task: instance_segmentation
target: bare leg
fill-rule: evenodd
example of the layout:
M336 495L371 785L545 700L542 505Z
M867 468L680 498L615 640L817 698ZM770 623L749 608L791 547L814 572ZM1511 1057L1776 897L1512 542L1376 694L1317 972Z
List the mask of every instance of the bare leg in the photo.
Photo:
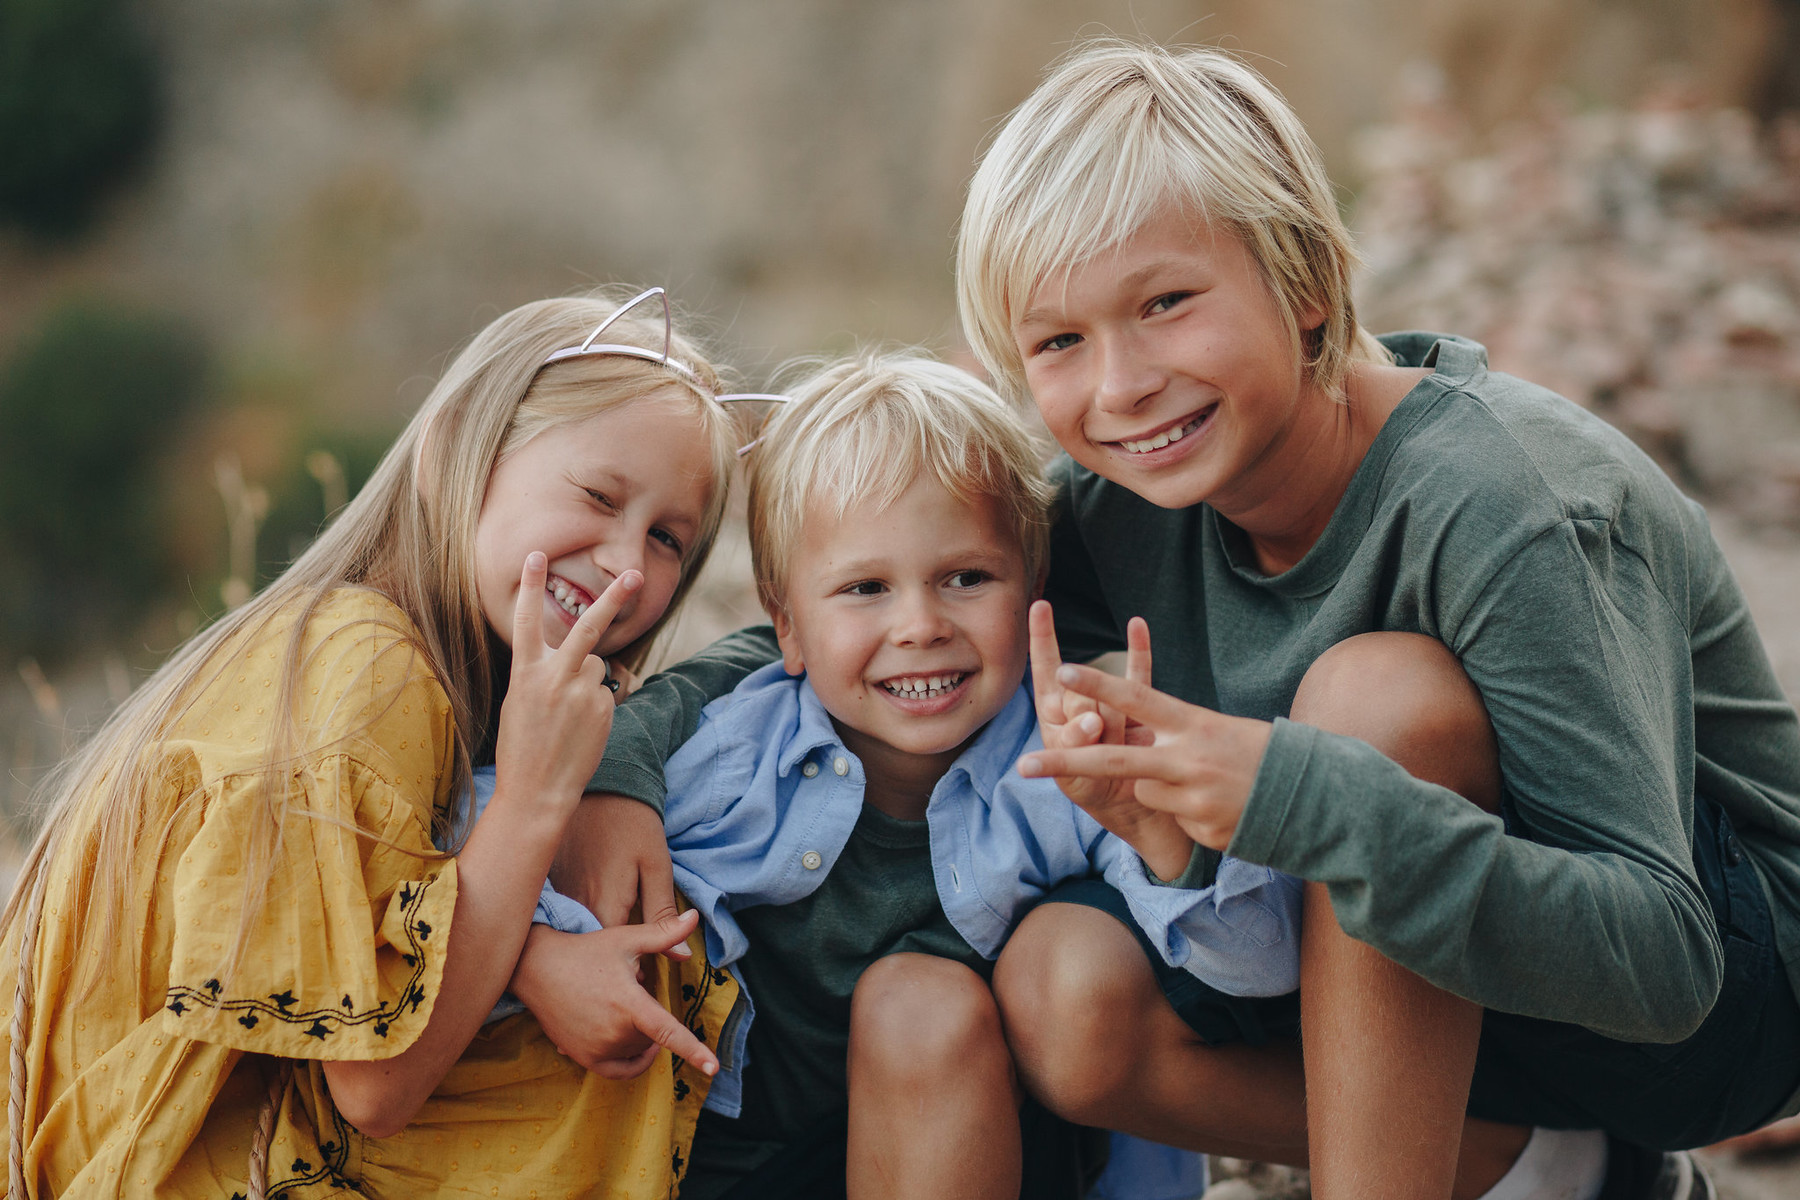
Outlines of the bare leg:
M900 1197L1013 1199L1018 1196L1021 1174L1019 1095L994 998L985 980L964 965L929 955L905 953L882 958L863 974L853 995L849 1060L848 1196L853 1200Z
M1488 1190L1516 1157L1530 1131L1481 1123L1470 1128L1468 1149L1459 1152L1482 1014L1479 1006L1437 988L1341 932L1323 885L1308 884L1301 961L1302 1035L1306 1065L1307 1113L1314 1190L1330 1200L1367 1197L1469 1198ZM1499 774L1494 735L1478 694L1453 656L1436 640L1409 634L1371 634L1348 640L1329 651L1307 672L1292 707L1292 719L1366 741L1421 779L1446 786L1490 812L1499 808Z
M1133 934L1111 915L1083 905L1054 903L1035 908L1014 932L996 968L994 987L1025 1090L1066 1120L1124 1131L1168 1144L1236 1156L1301 1164L1306 1160L1300 1058L1293 1043L1252 1048L1241 1044L1209 1049L1169 1006Z
M1315 1194L1325 1200L1364 1197L1473 1200L1504 1175L1529 1137L1529 1130L1463 1118L1482 1014L1478 1006L1443 992L1341 932L1322 887L1308 886L1301 967L1305 1070L1293 1046L1207 1048L1170 1009L1131 934L1104 912L1056 903L1034 910L1015 933L996 970L995 987L1020 1075L1030 1093L1063 1117L1210 1152L1297 1165L1311 1163ZM1307 673L1293 707L1293 719L1367 741L1418 777L1447 786L1490 812L1498 808L1499 775L1492 729L1478 695L1454 657L1439 643L1417 635L1371 633L1335 646Z

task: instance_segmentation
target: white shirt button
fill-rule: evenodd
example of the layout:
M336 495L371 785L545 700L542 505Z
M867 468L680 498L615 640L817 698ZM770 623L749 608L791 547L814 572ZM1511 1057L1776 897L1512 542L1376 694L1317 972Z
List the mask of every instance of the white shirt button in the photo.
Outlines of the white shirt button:
M840 756L835 758L832 765L835 774L841 777L847 775L849 768L849 764L846 758Z
M822 856L816 851L806 851L801 858L801 862L804 868L810 871L819 869L822 864Z
M819 773L820 768L816 762L808 761L802 766L801 771L803 776L810 779L816 777Z

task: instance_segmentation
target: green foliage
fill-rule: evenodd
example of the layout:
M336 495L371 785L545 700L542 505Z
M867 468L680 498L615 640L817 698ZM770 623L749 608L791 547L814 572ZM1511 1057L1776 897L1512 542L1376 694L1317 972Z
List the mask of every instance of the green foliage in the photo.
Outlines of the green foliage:
M114 643L136 628L150 603L169 593L173 584L160 530L161 498L157 467L206 388L207 353L196 335L168 317L85 299L57 306L0 368L0 638L16 650L55 657L79 638L98 636Z
M327 494L325 484L309 468L309 459L320 453L328 454L343 477L344 498L355 497L395 438L394 430L357 433L340 429L313 429L304 434L302 452L295 455L280 473L266 483L270 494L270 510L258 534L256 587L260 588L281 573L310 543L335 513L326 510Z
M124 0L0 0L0 221L16 224L43 238L77 233L90 219L99 198L138 164L152 141L157 123L156 63Z

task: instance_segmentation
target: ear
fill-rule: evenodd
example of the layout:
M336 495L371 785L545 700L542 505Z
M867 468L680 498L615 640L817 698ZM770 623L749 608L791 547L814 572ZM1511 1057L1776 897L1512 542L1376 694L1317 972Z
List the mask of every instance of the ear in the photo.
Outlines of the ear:
M792 621L785 609L777 607L770 610L770 615L782 653L782 660L784 668L789 675L797 677L805 672L805 666L799 642L794 630Z

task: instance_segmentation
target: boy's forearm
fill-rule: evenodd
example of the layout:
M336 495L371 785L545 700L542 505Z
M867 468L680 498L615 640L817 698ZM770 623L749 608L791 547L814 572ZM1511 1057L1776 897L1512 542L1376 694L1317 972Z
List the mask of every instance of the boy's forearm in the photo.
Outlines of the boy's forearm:
M753 626L724 637L697 654L648 679L631 698L617 709L605 756L588 786L589 793L608 793L634 798L661 812L667 794L662 765L697 730L702 710L713 700L730 692L751 672L779 658L780 650L770 626Z

